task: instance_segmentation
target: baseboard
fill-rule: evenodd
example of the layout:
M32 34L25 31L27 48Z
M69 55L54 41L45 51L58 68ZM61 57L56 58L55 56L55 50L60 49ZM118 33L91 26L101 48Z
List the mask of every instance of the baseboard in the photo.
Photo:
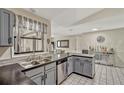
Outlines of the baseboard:
M82 76L92 79L93 79L95 75L94 73L93 77L88 76L80 74L81 73L72 72L72 73Z

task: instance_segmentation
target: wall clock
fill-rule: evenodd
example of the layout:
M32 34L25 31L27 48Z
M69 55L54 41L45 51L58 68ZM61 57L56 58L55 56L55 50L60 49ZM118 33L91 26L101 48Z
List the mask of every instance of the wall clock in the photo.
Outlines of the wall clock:
M99 43L103 43L105 41L105 37L101 36L98 36L97 39L98 44Z

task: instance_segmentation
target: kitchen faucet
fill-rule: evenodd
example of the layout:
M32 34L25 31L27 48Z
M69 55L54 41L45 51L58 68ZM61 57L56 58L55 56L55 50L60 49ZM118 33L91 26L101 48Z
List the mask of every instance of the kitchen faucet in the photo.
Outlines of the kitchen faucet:
M28 56L26 60L29 61L35 60L35 51L33 50L32 54Z

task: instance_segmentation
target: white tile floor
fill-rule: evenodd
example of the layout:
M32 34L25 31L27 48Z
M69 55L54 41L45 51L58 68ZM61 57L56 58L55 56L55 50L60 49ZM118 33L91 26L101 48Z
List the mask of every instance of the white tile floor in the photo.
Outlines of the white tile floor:
M64 85L124 85L124 68L120 68L108 66L100 65L96 64L95 67L96 67L95 70L96 73L94 79L92 79L82 76L76 74L72 74L61 84Z

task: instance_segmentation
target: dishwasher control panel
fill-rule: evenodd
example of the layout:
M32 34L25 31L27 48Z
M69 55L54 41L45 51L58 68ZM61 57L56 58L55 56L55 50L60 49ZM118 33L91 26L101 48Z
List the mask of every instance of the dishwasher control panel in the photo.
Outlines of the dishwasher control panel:
M57 61L57 65L61 64L62 63L67 62L67 58L62 58L64 59L59 59L61 60Z

